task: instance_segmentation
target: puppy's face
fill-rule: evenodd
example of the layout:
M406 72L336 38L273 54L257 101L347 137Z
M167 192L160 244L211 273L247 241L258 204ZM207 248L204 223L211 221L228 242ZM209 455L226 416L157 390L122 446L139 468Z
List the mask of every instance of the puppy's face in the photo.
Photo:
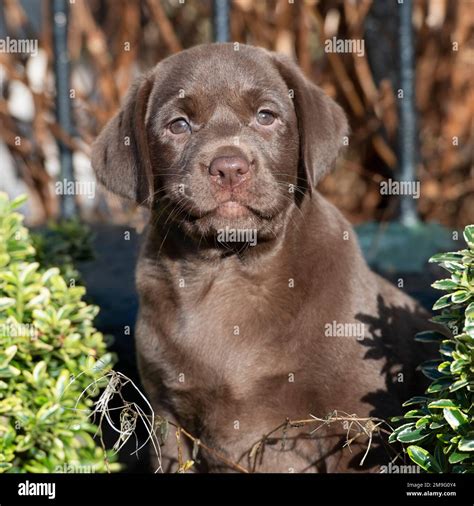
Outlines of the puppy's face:
M227 46L224 56L221 51L205 51L198 55L193 52L180 54L166 65L163 74L157 72L148 108L147 129L152 168L156 168L154 186L160 190L158 198L163 204L170 203L169 208L188 233L199 235L213 235L227 226L238 229L257 229L261 238L273 233L281 221L280 216L293 200L291 192L296 186L299 143L296 114L286 86L278 71L271 65L259 65L259 60Z
M285 58L257 48L242 45L237 51L232 44L197 46L166 59L132 89L121 112L111 121L96 142L93 149L93 165L101 181L113 191L154 207L169 220L178 223L186 234L198 238L214 236L224 228L256 230L261 241L277 236L287 212L333 162L346 131L345 117L339 107L302 76L298 68Z

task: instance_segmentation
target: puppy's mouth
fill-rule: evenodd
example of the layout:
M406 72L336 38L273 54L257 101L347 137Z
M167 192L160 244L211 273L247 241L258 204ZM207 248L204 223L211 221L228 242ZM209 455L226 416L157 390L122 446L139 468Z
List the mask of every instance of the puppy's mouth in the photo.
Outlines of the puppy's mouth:
M274 213L266 213L253 206L231 199L220 203L212 209L206 212L200 213L199 218L212 218L212 217L231 220L254 218L266 221L270 220L274 218Z
M258 206L253 203L233 195L228 195L227 197L213 202L208 206L204 206L193 199L188 199L180 205L185 214L181 213L172 213L172 219L176 218L178 223L185 227L189 226L198 228L201 234L204 231L212 234L217 230L228 225L229 226L239 228L252 228L265 229L270 226L272 221L278 217L283 209L276 206L272 206L267 209Z
M282 224L282 219L284 208L275 208L275 206L268 209L262 209L242 200L231 197L219 202L213 202L214 205L207 209L200 208L196 203L192 202L193 205L188 208L185 219L179 222L184 231L200 240L204 237L214 237L227 227L237 230L257 230L259 241L266 241L275 237Z
M213 213L217 216L224 218L232 219L246 217L251 213L250 209L246 206L236 201L232 200L229 200L220 204L214 209Z

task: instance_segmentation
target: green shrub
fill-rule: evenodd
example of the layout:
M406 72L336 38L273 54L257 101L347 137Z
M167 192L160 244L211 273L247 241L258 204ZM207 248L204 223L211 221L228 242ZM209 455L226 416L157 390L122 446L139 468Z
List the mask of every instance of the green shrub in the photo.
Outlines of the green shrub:
M35 257L36 261L44 268L53 267L58 267L66 281L73 280L79 281L81 277L75 266L79 262L89 261L94 259L92 240L93 236L89 227L77 218L73 218L56 222L52 222L44 229L39 233L31 233L32 244L36 252Z
M407 449L408 456L426 472L437 473L443 472L470 473L474 472L474 224L465 228L464 235L468 248L460 251L435 255L429 261L438 263L450 273L450 278L437 281L431 286L447 292L433 306L433 310L442 310L440 315L435 316L432 321L445 326L453 337L448 338L440 333L428 331L417 335L417 339L424 342L433 341L438 342L440 358L422 364L422 371L432 382L428 388L425 396L415 397L403 404L415 408L393 420L405 422L392 433L390 442L413 443Z
M21 197L10 202L6 194L0 193L0 472L70 472L105 471L112 460L93 437L98 427L89 421L87 411L93 403L90 395L81 396L81 392L92 382L110 370L112 358L107 352L103 336L92 324L99 309L82 301L85 289L79 286L69 286L56 267L46 269L36 261L35 252L29 232L22 224L22 216L14 211L26 200ZM110 469L116 469L118 464L111 464Z

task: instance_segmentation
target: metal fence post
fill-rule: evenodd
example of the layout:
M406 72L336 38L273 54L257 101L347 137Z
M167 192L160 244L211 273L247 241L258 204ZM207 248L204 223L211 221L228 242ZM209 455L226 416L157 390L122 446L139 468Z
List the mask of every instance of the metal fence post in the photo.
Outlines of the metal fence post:
M412 0L403 0L399 5L399 60L400 86L404 96L399 99L399 176L400 181L415 182L415 168L417 160L417 142L415 98L414 45L412 23ZM400 220L404 225L411 226L418 222L418 218L415 201L412 195L402 195L400 202Z
M54 63L56 90L56 115L59 125L66 134L71 135L73 130L70 97L70 70L68 49L67 45L68 39L68 0L53 0L53 43L55 60ZM72 155L71 149L58 139L60 158L60 177L62 181L72 182L74 179ZM68 192L63 192L60 203L61 217L66 219L75 216L77 211L75 195L69 195Z
M230 18L230 9L229 0L213 0L213 30L214 38L215 42L229 42L230 38L229 20Z

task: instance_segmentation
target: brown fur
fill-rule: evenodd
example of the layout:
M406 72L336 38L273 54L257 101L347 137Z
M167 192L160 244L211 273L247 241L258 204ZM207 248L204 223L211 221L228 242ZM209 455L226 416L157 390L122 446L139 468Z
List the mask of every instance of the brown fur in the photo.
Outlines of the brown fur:
M349 130L343 110L305 77L288 58L260 49L242 45L236 52L232 44L197 46L162 61L131 90L119 114L111 120L94 144L92 162L99 180L111 191L151 207L151 218L137 272L140 310L136 332L140 371L145 389L157 413L170 418L232 460L248 466L250 448L265 434L288 418L324 417L336 409L366 417L396 415L415 384L414 370L421 358L412 336L425 326L425 317L413 300L370 271L363 258L350 223L314 189L317 181L331 168ZM341 447L347 430L338 422L308 437L308 428L291 429L282 448L280 431L268 442L257 470L266 472L330 472L358 470L363 448L355 441L352 452ZM249 178L233 189L211 179L208 166L218 156L233 156L250 163ZM215 235L225 227L258 230L258 245L218 242ZM326 323L365 323L365 338L326 336ZM270 128L255 124L255 114L262 104L276 112L276 121ZM185 117L191 123L192 134L172 135L167 126L174 117ZM221 215L215 210L231 198L247 210L234 218ZM204 451L198 469L212 471L231 470ZM175 470L176 452L171 434L165 448L165 469ZM389 456L374 449L365 468L389 461Z

